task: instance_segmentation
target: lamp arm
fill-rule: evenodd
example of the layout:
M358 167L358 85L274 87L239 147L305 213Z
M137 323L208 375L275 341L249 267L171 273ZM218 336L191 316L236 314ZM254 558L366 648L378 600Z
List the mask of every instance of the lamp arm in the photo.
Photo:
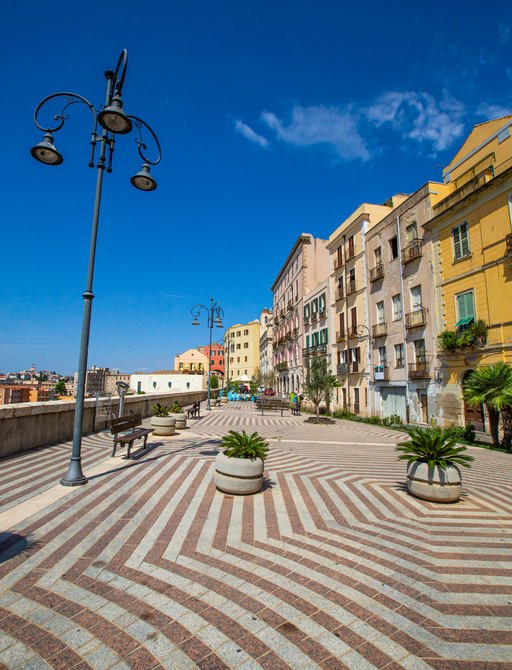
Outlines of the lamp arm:
M144 162L150 165L156 165L160 162L162 155L160 143L156 135L150 126L144 121L138 117L131 115L127 116L133 121L139 135L135 139L138 146L138 151ZM158 150L158 155L157 159L153 161L148 158L143 151L147 151L147 146L143 140L142 127L145 127L149 132L153 138Z
M209 312L208 308L205 306L201 304L197 304L192 307L191 312L192 316L196 319L198 318L201 312L201 308Z
M97 113L93 105L85 98L77 94L70 92L60 92L49 95L38 104L34 113L34 122L37 127L44 132L49 133L55 132L61 129L69 116L65 114L66 110L73 104L79 103L84 104L90 109L93 114L94 120L94 133L96 133ZM40 111L45 104L51 100L60 97L64 97L67 101L60 114L55 114L54 120L59 122L54 126L44 126L40 124L38 119Z
M126 49L123 49L120 55L116 69L114 73L113 82L113 87L114 95L121 96L125 78L128 61L128 53Z

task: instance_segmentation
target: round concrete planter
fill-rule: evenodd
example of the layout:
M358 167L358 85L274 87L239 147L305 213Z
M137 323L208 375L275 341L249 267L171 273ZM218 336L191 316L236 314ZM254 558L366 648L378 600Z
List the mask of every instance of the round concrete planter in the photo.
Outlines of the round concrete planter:
M264 462L261 458L251 459L229 458L222 452L217 455L215 463L215 472L214 479L216 486L220 491L231 494L240 495L246 495L258 492L262 487L263 482Z
M180 430L186 428L187 417L187 413L174 413L173 415L176 421L176 429Z
M153 429L153 434L163 436L169 436L174 434L176 429L176 420L174 416L162 417L153 416L151 420L151 425Z
M220 399L221 404L227 404L229 401L227 396L222 396Z
M407 473L407 489L413 495L421 499L434 502L448 503L457 501L460 497L462 488L461 474L458 466L450 466L445 469L436 466L433 471L429 469L427 463L416 462L411 464L408 468Z

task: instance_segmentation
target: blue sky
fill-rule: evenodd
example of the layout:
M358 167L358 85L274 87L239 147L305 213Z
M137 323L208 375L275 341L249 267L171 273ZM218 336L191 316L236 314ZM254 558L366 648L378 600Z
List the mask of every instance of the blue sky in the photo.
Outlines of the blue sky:
M73 91L101 106L105 93L104 71L115 67L121 49L129 49L129 63L123 94L125 110L146 120L155 130L163 147L163 162L152 172L160 185L154 193L137 192L128 181L141 164L132 135L117 139L113 173L105 175L97 250L89 364L117 367L126 372L170 368L177 352L209 341L204 317L199 328L191 327L190 307L214 297L223 306L226 326L256 318L263 307L272 305L270 287L299 233L306 232L325 238L363 201L381 203L396 192L413 192L429 179L436 181L474 124L512 111L512 27L509 2L498 0L489 12L476 0L461 3L349 2L342 0L207 1L136 3L52 2L50 14L30 0L3 6L1 39L3 143L0 166L3 273L0 285L0 372L29 368L30 364L71 374L77 365L96 173L87 167L91 126L88 109L76 107L54 141L65 157L61 167L44 166L31 159L29 148L42 139L32 120L37 102L54 91Z

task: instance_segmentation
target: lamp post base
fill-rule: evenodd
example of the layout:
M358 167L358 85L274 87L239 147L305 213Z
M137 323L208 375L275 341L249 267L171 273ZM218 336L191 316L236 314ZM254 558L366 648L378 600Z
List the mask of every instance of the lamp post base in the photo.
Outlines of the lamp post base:
M80 486L85 484L89 481L84 475L81 469L81 465L79 461L71 460L68 470L65 476L59 480L62 486L66 486L70 487L75 486Z

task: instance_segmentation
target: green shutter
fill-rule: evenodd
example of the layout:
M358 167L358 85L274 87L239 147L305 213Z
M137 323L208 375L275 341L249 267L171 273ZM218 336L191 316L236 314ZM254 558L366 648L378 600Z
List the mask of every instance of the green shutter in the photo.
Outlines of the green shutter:
M457 296L458 320L454 327L459 327L468 325L475 319L474 308L473 292L471 291Z

